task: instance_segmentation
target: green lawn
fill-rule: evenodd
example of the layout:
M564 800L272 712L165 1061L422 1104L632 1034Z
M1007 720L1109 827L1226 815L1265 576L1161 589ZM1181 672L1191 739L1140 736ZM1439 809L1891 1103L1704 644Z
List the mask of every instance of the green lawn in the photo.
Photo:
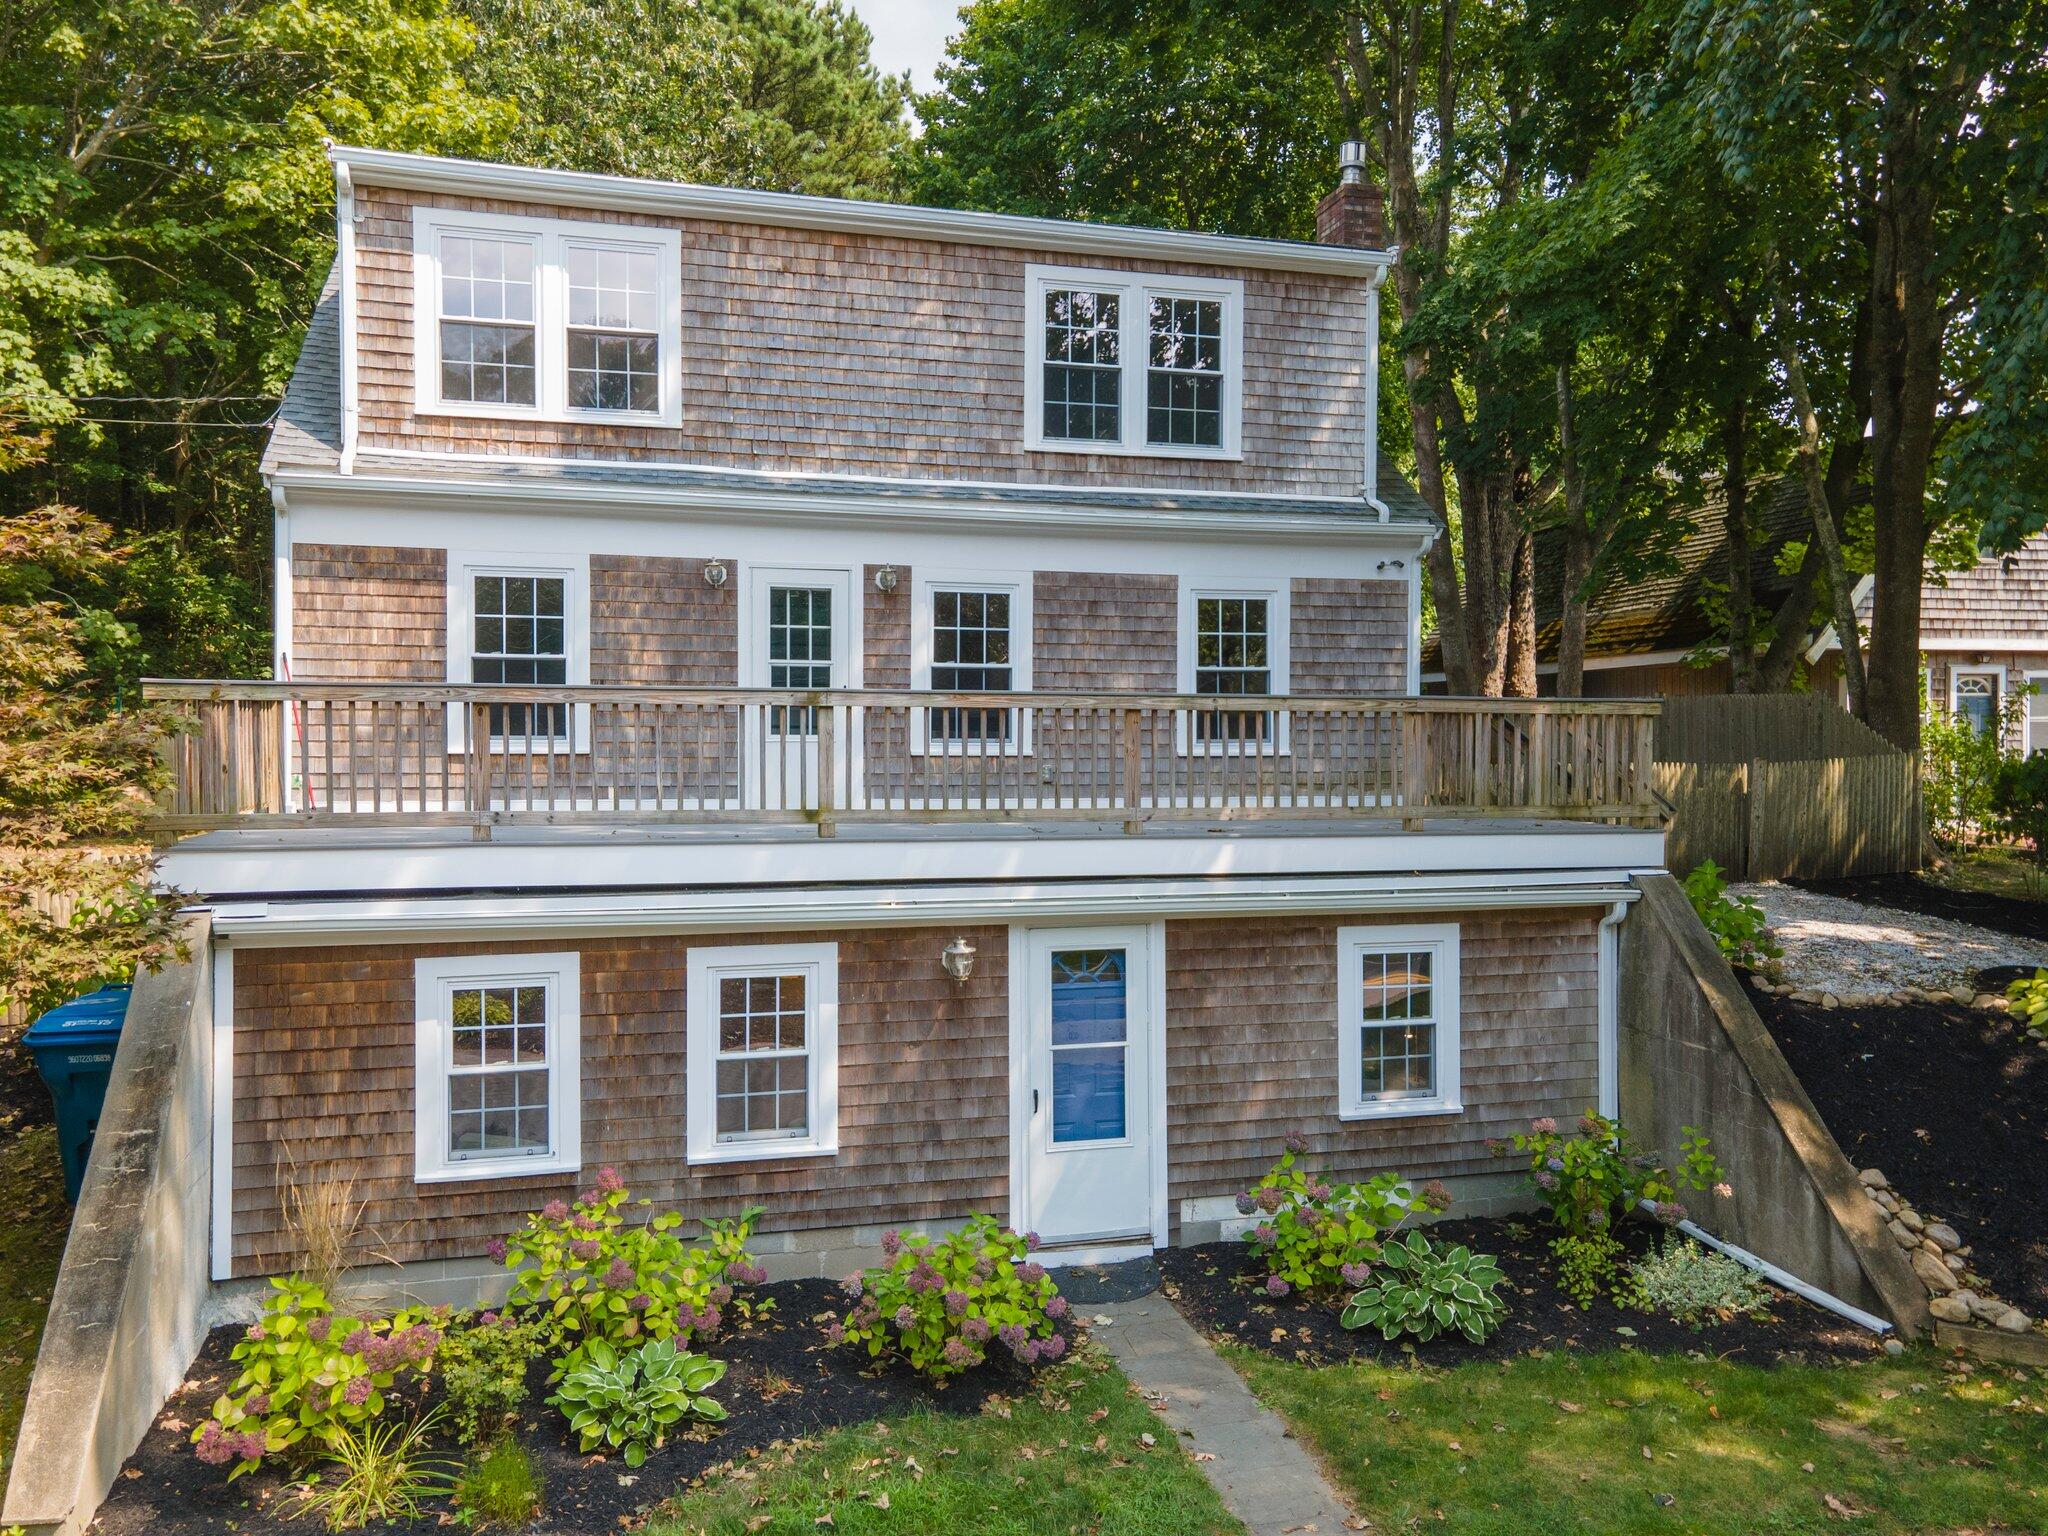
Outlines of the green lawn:
M0 1236L0 1390L0 1485L4 1485L69 1221L53 1127L42 1126L0 1142Z
M670 1503L646 1528L650 1536L816 1536L822 1528L846 1536L893 1533L897 1536L1060 1536L1060 1532L1107 1536L1206 1536L1240 1532L1192 1461L1104 1355L1085 1349L1034 1395L973 1418L923 1411L769 1451Z
M2038 1374L1980 1365L1959 1377L1925 1354L1859 1365L1760 1369L1701 1359L1620 1353L1536 1358L1444 1371L1355 1366L1316 1370L1239 1349L1228 1352L1260 1397L1288 1418L1379 1532L1417 1530L1449 1536L1543 1536L1553 1533L1683 1532L1687 1536L1751 1536L1779 1532L1937 1533L2048 1532L2048 1385Z

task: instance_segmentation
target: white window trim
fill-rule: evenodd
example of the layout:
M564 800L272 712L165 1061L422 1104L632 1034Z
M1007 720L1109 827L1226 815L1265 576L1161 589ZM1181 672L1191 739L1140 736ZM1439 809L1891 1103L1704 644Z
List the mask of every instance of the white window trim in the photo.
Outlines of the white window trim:
M1268 602L1269 669L1272 673L1269 697L1287 695L1291 687L1291 577L1276 577L1224 582L1183 578L1180 585L1177 625L1176 691L1186 696L1196 693L1196 621L1199 601L1206 598L1258 598ZM1262 742L1194 741L1191 721L1181 712L1176 715L1176 750L1184 756L1242 756L1251 748L1254 756L1284 756L1290 752L1290 717L1284 711L1277 716L1271 739Z
M2038 751L2048 751L2048 670L2030 670L2023 674L2024 682L2036 690L2035 694L2027 699L2022 742L2024 752L2029 755Z
M413 209L415 414L476 418L670 426L681 424L682 351L680 230L632 223L605 223L483 213L419 206ZM442 239L448 235L527 240L535 249L535 318L536 403L532 406L442 400L440 393L439 320ZM568 403L567 358L568 289L566 251L572 243L649 252L657 257L660 407L654 412L571 408Z
M1462 1114L1460 1027L1460 935L1457 923L1383 926L1340 926L1336 933L1337 975L1338 1119L1348 1121ZM1363 987L1358 962L1362 955L1395 949L1434 951L1433 984L1436 1019L1436 1094L1428 1099L1369 1100L1362 1095L1362 1073L1353 1041L1362 1008Z
M914 691L930 692L935 643L935 594L939 591L1001 592L1010 597L1011 691L1023 694L1032 690L1033 587L1033 572L928 569L913 570L911 686ZM1033 713L1021 704L1017 707L1016 742L998 749L980 741L926 740L926 709L914 708L910 713L909 730L913 753L932 756L1027 755L1031 752Z
M590 685L589 611L589 558L587 554L540 554L446 550L446 675L450 684L472 685L474 577L493 575L560 576L564 581L564 613L568 687ZM590 751L588 708L571 707L571 739L566 749L558 740L535 738L531 747L536 755L566 750L582 753ZM461 705L449 705L446 739L450 756L466 752L468 711ZM510 744L493 737L492 751L508 745L524 751L526 738L516 736Z
M1948 700L1951 719L1961 720L1959 682L1966 677L1978 677L1990 679L1994 686L1991 734L1999 734L2001 722L2000 717L2006 703L2008 688L2005 667L1992 665L1951 666L1948 683Z
M415 962L415 1178L417 1183L442 1183L527 1177L580 1171L580 955L576 952L419 957ZM465 985L531 984L537 981L547 984L552 991L550 1025L550 1124L552 1151L546 1156L513 1156L454 1159L447 1154L448 1080L452 1043L449 1000L454 987Z
M1242 458L1242 400L1244 385L1243 286L1242 280L1032 264L1025 268L1024 359L1025 391L1024 445L1029 451L1130 456L1235 460ZM1120 294L1120 439L1113 442L1046 438L1043 428L1044 382L1043 332L1045 291L1068 287ZM1216 446L1153 444L1146 441L1146 379L1149 354L1147 300L1152 296L1220 299L1223 303L1223 346L1221 442Z
M686 1161L692 1165L836 1156L838 1151L837 1040L839 1004L837 944L826 943L689 948L686 961ZM716 1068L719 1022L719 980L730 974L792 973L807 972L806 997L810 1011L806 1034L810 1043L809 1138L761 1142L721 1143L716 1138Z

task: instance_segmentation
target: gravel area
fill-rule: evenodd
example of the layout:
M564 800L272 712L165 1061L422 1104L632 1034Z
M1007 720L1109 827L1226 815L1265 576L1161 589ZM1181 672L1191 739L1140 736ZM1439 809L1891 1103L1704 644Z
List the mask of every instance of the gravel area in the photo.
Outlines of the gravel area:
M2048 945L1936 917L1879 907L1770 882L1730 887L1737 894L1754 898L1764 909L1773 936L1786 952L1779 966L1786 984L1847 995L1888 993L1911 988L1972 994L1976 972L1999 966L2048 966Z

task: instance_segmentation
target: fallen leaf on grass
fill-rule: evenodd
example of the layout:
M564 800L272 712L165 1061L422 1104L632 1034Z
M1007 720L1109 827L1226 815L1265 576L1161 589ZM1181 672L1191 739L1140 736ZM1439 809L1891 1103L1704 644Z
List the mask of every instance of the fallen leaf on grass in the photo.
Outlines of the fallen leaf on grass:
M890 1498L887 1492L883 1491L875 1495L872 1502L875 1509L887 1511L890 1507Z
M1149 1432L1142 1432L1138 1437L1139 1444L1148 1449L1155 1447L1157 1443L1155 1436Z
M1581 1404L1566 1400L1559 1400L1556 1404L1557 1408L1568 1414L1578 1414L1584 1411Z
M1823 1498L1824 1505L1832 1513L1843 1519L1851 1519L1860 1518L1868 1512L1854 1504L1851 1500L1842 1499L1831 1493L1824 1493Z

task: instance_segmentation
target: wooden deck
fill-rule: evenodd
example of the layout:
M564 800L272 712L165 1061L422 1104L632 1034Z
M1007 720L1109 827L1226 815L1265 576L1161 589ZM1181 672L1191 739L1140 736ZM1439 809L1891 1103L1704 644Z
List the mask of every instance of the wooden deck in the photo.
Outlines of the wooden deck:
M1415 825L1426 815L1561 818L1657 826L1662 812L1654 790L1655 702L1035 693L954 695L928 692L150 681L144 693L182 721L169 746L173 783L155 823L166 834L240 827L469 825L485 836L493 826L804 822L828 837L840 823L1119 821L1128 833L1162 821L1397 819Z

